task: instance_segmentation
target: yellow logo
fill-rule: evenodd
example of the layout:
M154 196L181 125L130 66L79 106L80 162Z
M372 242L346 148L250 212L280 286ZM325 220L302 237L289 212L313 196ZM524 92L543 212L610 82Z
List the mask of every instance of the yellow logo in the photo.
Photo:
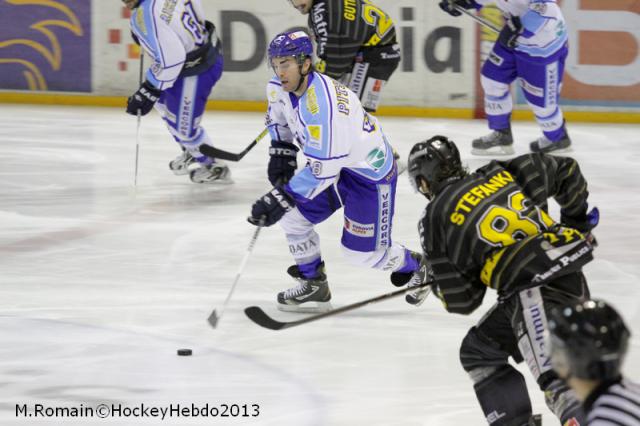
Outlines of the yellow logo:
M319 108L317 99L317 95L315 90L315 86L311 85L307 90L307 94L306 92L307 97L306 102L307 108L309 112L314 115L318 113L319 112Z
M322 134L322 126L318 125L309 125L308 128L309 134L312 139L317 140L321 140Z

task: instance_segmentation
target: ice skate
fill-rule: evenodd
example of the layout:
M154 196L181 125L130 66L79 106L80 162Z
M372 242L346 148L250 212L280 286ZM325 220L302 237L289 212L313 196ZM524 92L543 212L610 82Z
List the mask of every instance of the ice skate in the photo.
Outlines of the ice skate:
M562 153L571 151L571 141L567 133L565 131L565 135L558 141L554 142L550 140L545 136L542 136L536 140L530 143L530 149L532 152L557 153Z
M472 148L471 153L474 155L510 155L514 154L512 133L510 128L505 129L496 130L489 134L472 141Z
M190 178L192 182L200 184L227 184L232 183L230 170L227 165L219 161L217 161L208 165L204 165L190 172Z
M185 175L190 173L190 166L198 163L191 155L187 150L183 150L182 154L178 156L173 160L169 163L169 167L172 172L176 175Z
M298 281L298 285L277 294L278 309L282 311L308 313L315 313L326 312L332 309L330 302L331 296L330 290L328 286L327 277L324 271L324 262L322 262L318 268L316 278L303 278L296 264L288 268L287 273L292 277Z
M406 285L408 288L417 286L423 283L424 278L428 273L427 269L428 265L422 260L423 256L419 253L411 251L411 256L419 263L420 270L405 273L403 272L393 272L391 275L391 282L396 286L400 287ZM406 302L415 306L420 306L431 292L431 287L425 287L415 291L407 293L405 297Z

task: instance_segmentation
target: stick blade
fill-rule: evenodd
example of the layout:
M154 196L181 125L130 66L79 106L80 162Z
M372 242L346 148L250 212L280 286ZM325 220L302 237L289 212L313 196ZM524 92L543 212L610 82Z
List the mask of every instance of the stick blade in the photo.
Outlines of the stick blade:
M285 328L289 325L286 323L277 321L268 316L260 307L252 306L245 309L244 311L248 318L255 323L260 326L272 330L279 330Z
M215 329L217 326L219 319L215 309L214 309L210 315L207 320L211 327Z

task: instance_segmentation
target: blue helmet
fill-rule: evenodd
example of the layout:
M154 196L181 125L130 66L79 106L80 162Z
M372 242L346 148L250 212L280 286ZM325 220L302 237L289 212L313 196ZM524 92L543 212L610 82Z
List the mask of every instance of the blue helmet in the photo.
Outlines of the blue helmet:
M295 31L289 31L278 34L274 38L270 43L268 49L268 59L270 63L273 57L295 57L301 63L304 58L313 56L313 48L311 40L305 31L297 30Z

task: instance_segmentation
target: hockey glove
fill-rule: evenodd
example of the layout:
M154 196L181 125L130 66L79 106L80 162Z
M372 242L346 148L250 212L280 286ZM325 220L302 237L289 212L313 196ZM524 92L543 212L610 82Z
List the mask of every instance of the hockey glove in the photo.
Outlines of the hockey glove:
M586 208L582 214L575 217L570 217L566 215L562 210L561 213L561 223L566 226L577 230L583 233L588 233L599 224L599 211L597 207L593 207L590 211L587 211Z
M295 200L281 187L276 187L255 202L252 207L251 214L247 220L252 224L258 226L271 226L280 220L285 213L291 210L295 207Z
M457 11L455 6L461 7L465 9L478 9L481 7L473 0L440 0L439 7L444 11L452 16L457 17L461 15L461 12Z
M128 98L126 113L133 115L137 115L139 110L142 116L148 114L160 97L161 91L145 81L138 90L138 91Z
M511 49L515 48L517 45L516 39L520 36L524 29L521 22L520 18L516 16L513 16L507 19L505 24L498 36L498 42L506 48Z
M297 160L296 160L298 149L294 144L280 141L272 141L269 151L270 158L268 166L268 178L271 184L275 185L287 183L293 176L297 168Z

